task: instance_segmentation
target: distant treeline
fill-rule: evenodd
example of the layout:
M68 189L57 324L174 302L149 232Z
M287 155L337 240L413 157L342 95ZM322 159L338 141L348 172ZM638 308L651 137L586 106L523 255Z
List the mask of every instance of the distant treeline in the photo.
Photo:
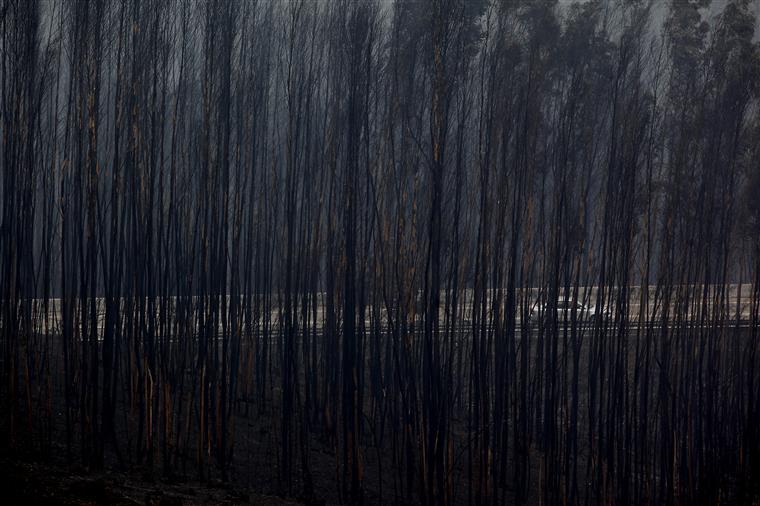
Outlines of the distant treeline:
M143 466L165 473L246 481L243 455L268 467L277 493L349 503L492 504L691 504L757 500L760 481L760 112L760 49L756 35L758 3L748 0L590 0L580 3L524 0L336 1L0 0L0 344L0 425L3 451L65 457L88 468ZM595 287L593 305L612 314L591 324L553 309L561 297L577 297L587 285ZM241 437L245 425L268 420L269 451ZM528 293L538 293L549 317L529 325ZM653 311L629 312L631 303Z

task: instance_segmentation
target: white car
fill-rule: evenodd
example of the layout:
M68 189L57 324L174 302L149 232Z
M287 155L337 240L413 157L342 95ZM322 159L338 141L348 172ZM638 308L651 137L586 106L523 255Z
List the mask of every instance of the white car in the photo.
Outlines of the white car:
M555 307L557 322L568 322L572 321L574 312L576 321L587 321L591 316L591 310L581 303L572 301L572 299L559 298ZM548 321L551 309L550 304L538 302L532 308L529 314L529 321L536 323L542 319Z

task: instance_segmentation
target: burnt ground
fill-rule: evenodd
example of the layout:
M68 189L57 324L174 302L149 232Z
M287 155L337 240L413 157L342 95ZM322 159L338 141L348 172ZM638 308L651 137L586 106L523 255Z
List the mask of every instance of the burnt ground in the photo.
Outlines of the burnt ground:
M148 475L135 472L119 472L91 473L84 469L79 469L53 464L43 464L6 457L0 457L0 490L4 490L1 502L5 505L131 505L164 506L219 504L229 505L238 504L252 504L268 506L282 506L299 504L296 500L265 495L246 489L219 482L199 483L201 482L155 479Z
M304 490L297 451L293 456L293 482L290 487L278 482L281 464L279 460L281 408L274 390L278 378L271 378L264 411L258 411L253 404L236 408L234 416L234 453L227 482L223 480L211 461L207 463L206 480L199 481L195 464L197 427L192 419L184 429L192 432L179 458L166 468L157 458L149 468L144 459L139 461L128 458L121 464L116 461L110 446L106 446L105 471L92 471L78 464L78 430L74 430L72 458L66 458L63 394L59 383L54 385L52 428L48 449L37 433L23 434L25 424L19 424L19 443L12 452L0 441L0 485L5 485L0 496L0 504L143 504L150 505L207 504L320 505L340 503L339 478L339 449L319 423L309 431L307 449L313 492L308 496L297 496ZM380 453L373 446L373 427L368 425L363 446L364 491L367 504L402 504L406 499L416 503L416 490L409 496L396 488L395 469L390 458L391 435L386 432ZM467 439L466 422L460 409L451 422L456 459L452 504L464 504L467 498L466 466L464 462ZM729 476L724 488L733 493L728 496L749 498L742 501L732 500L727 503L760 504L760 476L754 478ZM129 408L120 397L117 409L116 432L122 451L132 454L136 445L134 432L127 431ZM529 503L538 502L538 481L540 477L540 451L531 444ZM45 426L46 411L35 411L31 418L39 418L37 425ZM579 440L579 458L585 459L588 451L584 440ZM54 378L63 377L58 362L53 361ZM587 376L581 373L579 390L585 393ZM588 428L582 416L579 420L579 432L584 434ZM0 417L0 434L7 433L4 417ZM45 403L33 394L33 405L39 406ZM586 400L582 398L579 404L584 413ZM193 392L188 390L185 406ZM587 371L587 363L581 363L582 370ZM507 497L513 492L507 485ZM515 449L510 446L508 451L514 455ZM379 472L382 465L382 480Z

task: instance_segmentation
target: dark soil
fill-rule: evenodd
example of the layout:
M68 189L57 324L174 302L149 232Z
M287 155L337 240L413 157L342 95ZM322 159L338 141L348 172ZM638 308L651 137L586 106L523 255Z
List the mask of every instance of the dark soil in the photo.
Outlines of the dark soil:
M224 484L157 480L143 474L126 472L89 473L85 470L71 469L54 465L26 462L0 457L0 489L4 491L1 504L8 505L129 505L164 506L222 504L251 504L273 506L298 504L296 500L263 495L253 491Z

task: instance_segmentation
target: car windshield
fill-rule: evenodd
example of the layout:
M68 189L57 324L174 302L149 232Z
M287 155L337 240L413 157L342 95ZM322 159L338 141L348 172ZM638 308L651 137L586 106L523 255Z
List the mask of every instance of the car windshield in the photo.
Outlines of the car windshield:
M563 310L569 310L576 306L577 309L581 309L583 307L579 304L573 304L572 301L564 300L559 300L557 304L557 308Z

